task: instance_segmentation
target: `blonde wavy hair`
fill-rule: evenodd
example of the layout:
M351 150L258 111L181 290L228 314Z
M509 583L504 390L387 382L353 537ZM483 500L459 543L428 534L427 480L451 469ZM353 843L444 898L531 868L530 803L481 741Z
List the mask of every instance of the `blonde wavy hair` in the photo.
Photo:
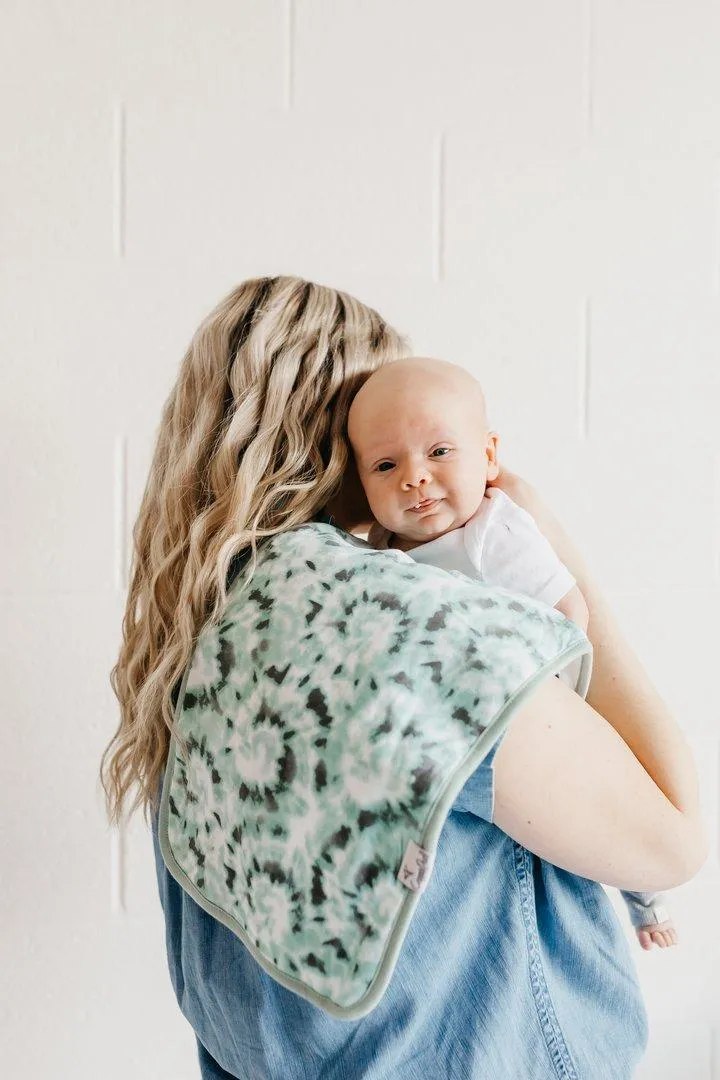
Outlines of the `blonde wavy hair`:
M247 280L231 291L201 323L190 343L162 412L154 453L133 534L133 556L118 659L109 676L120 707L120 723L101 760L100 775L110 824L119 823L130 788L138 790L130 811L157 809L159 781L166 761L173 725L172 690L184 671L199 632L220 618L227 599L226 585L231 562L238 553L251 548L247 582L256 567L258 541L314 519L339 492L348 459L346 424L350 401L363 382L379 366L409 353L409 343L374 311L350 295L292 276Z

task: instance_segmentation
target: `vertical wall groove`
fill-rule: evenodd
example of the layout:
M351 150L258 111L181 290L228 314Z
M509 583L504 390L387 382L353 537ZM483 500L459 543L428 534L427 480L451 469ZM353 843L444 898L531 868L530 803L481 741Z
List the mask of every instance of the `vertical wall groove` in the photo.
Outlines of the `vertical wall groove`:
M126 127L125 108L123 102L118 102L115 107L113 123L113 250L117 258L124 259L125 251L125 190L126 170L125 163L126 141Z
M446 157L446 142L445 133L441 131L436 137L433 148L433 181L432 204L432 276L434 281L439 282L443 280L445 269L444 263L445 223L444 213Z
M127 586L127 437L118 435L115 440L114 451L114 586L119 593L125 593Z
M284 106L286 111L290 111L293 105L294 93L294 64L295 32L295 0L285 0L285 7L284 60Z
M586 441L589 436L590 418L590 390L591 368L591 299L586 296L583 308L578 388L579 434L581 439Z
M714 456L713 497L713 524L711 541L712 545L712 559L714 580L720 583L720 452L716 452Z
M125 831L123 822L118 826L113 826L110 830L109 837L110 851L110 907L112 915L121 914L125 911L124 864Z
M593 0L586 0L585 11L586 26L585 45L584 78L584 96L586 129L588 136L592 136L595 122L594 109L595 59L594 20Z

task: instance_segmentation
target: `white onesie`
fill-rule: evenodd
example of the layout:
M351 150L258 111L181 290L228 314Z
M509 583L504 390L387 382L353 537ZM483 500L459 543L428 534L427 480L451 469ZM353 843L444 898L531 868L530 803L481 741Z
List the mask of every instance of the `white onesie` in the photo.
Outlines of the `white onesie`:
M575 585L575 579L559 559L530 514L515 503L499 488L488 487L478 509L465 525L426 543L419 545L407 552L415 561L427 563L449 570L457 570L477 580L529 596L553 606ZM392 533L375 523L367 538L374 548L387 548Z

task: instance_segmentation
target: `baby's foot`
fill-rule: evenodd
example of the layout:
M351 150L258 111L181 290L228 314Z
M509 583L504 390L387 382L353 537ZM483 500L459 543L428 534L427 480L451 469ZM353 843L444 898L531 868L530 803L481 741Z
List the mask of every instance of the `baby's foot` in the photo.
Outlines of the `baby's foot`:
M672 921L668 921L657 923L636 928L638 939L643 949L648 950L652 949L653 943L663 949L669 946L676 945L678 940L677 932Z

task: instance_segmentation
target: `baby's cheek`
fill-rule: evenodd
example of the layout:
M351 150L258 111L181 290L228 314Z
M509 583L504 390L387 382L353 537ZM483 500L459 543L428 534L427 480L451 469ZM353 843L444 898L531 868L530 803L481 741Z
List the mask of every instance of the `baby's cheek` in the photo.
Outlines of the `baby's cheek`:
M365 487L366 496L371 509L375 517L379 519L379 517L387 513L387 499L382 491L378 490L377 486L369 482Z
M457 502L464 512L472 514L479 505L483 497L486 486L486 471L481 467L458 478L456 493Z

